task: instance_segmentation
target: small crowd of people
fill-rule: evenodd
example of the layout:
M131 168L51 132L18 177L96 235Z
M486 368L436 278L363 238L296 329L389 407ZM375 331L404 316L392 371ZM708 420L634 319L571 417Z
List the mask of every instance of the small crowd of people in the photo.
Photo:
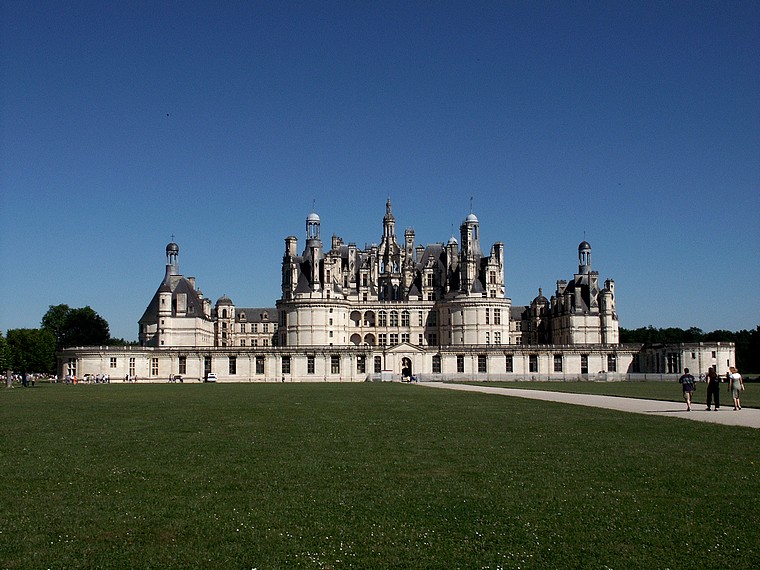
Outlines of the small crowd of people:
M64 384L73 384L75 385L79 383L93 384L101 384L110 383L110 374L86 374L81 378L79 378L75 375L71 375L67 374L64 378Z
M707 384L706 411L714 410L718 411L720 407L720 388L721 380L716 371L715 367L710 367L705 378ZM734 410L741 410L741 393L744 389L744 384L742 376L738 371L736 367L731 366L726 374L726 381L733 399ZM692 407L692 399L693 395L696 390L696 378L690 373L689 368L684 368L684 374L678 379L682 386L683 395L687 405L687 411L691 411Z

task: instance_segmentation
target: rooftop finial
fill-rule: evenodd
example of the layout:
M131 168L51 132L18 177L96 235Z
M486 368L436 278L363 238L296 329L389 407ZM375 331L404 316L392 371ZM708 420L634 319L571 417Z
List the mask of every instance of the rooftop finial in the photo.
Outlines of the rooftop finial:
M175 238L175 235L173 234L171 234L171 242L174 242Z

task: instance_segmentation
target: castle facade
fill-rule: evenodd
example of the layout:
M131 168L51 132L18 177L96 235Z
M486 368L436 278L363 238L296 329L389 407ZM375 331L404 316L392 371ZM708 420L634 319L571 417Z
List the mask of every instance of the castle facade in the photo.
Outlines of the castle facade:
M547 300L541 290L529 305L515 307L506 295L504 245L500 241L485 249L481 248L479 219L471 211L460 225L459 239L453 236L445 243L417 244L411 227L398 238L391 200L387 199L380 243L361 248L334 235L327 251L321 237L321 218L313 211L307 216L304 247L299 250L297 236L286 236L282 263L281 296L274 307L240 307L225 295L212 304L197 287L194 277L184 277L179 270L179 246L173 242L167 245L164 277L139 321L139 347L115 348L89 347L63 350L59 360L60 374L85 374L103 372L118 376L160 380L175 375L202 380L212 371L222 381L361 381L379 379L544 379L617 378L638 368L640 347L620 345L614 281L608 278L602 283L592 265L591 245L584 240L578 247L578 269L571 280L558 280L554 294Z

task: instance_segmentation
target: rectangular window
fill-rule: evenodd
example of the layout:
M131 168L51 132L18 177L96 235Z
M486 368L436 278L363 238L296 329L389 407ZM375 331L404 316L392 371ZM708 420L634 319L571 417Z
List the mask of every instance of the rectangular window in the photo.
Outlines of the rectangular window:
M437 320L438 322L437 316L437 312L432 310L429 314L428 321L428 325L431 326L437 326Z
M408 333L402 333L401 336L401 342L404 343L410 343L410 334Z
M464 373L465 371L465 359L464 355L457 355L457 372L460 373Z
M290 356L283 356L281 361L282 367L282 373L285 374L291 374L291 361Z
M491 333L487 332L485 334L485 344L488 345L490 344L490 334Z
M514 372L514 370L513 355L506 355L505 372L510 373Z
M183 375L186 374L186 357L184 356L180 356L178 360L178 370L179 374Z
M423 326L424 322L423 318L423 314L422 311L419 311L418 314L418 326Z
M129 375L131 376L135 376L135 358L130 356L129 361Z
M581 373L584 374L588 374L589 371L588 358L589 355L585 354L581 354Z
M246 325L245 323L241 323L240 326L240 331L241 333L245 333L246 331Z
M152 359L151 357L151 375L156 377L159 373L159 360L157 357L153 357Z
M538 355L530 355L529 358L529 372L533 373L537 373L538 371Z
M478 373L487 373L487 355L478 355Z
M362 374L366 373L366 358L364 355L361 355L357 356L357 372L358 374Z
M380 356L375 356L374 359L374 372L377 373L381 373L382 371L382 357Z
M256 374L263 375L264 373L264 357L262 356L257 356L255 362L255 366Z
M307 357L307 373L310 374L315 374L315 356L311 355L310 355L308 356Z
M496 325L500 325L501 323L501 314L500 309L494 309L494 324Z
M269 325L268 323L264 323L263 326L263 331L264 333L268 333L269 331Z
M251 342L251 346L253 347L257 347L258 345L258 341L257 339L253 339Z
M252 331L253 333L257 333L258 332L258 328L257 323L253 323L252 326Z
M394 346L398 344L399 336L397 333L391 333L390 336L390 342L389 342L391 346Z
M432 358L432 372L435 374L440 374L441 372L441 356L439 355L433 355Z
M490 310L491 309L487 308L485 310L485 324L490 324Z
M438 344L437 341L437 334L435 333L429 333L428 336L428 344L431 346L435 346Z
M495 332L494 335L494 344L498 345L501 344L501 333L499 332Z
M70 376L76 376L77 372L77 362L76 358L70 358L68 359L67 368L67 374ZM133 361L135 359L129 359Z
M236 373L236 357L230 355L228 365L228 370L230 375L235 375Z
M378 342L380 346L386 346L387 344L387 334L383 333L382 333L380 334L379 335L379 340Z
M331 358L331 374L340 374L340 356L336 355L332 355Z
M246 339L241 339L240 341L240 345L241 347L245 347L246 345Z
M421 346L423 345L424 340L424 336L421 332L419 335L418 333L418 345Z
M608 354L607 357L607 370L610 372L616 372L616 355L614 354Z
M117 358L115 357L111 357L110 360L110 368L117 368Z
M561 354L555 354L554 357L553 361L554 365L554 372L562 372L563 370L563 358Z

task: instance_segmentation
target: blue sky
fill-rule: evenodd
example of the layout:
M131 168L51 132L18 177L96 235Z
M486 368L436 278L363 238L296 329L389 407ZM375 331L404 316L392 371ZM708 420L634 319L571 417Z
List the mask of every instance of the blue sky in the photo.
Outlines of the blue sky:
M37 327L49 305L90 306L109 322L113 336L136 340L137 322L163 277L166 244L176 236L181 273L192 276L212 301L226 293L238 306L273 306L279 295L284 237L295 234L303 247L306 217L315 203L326 247L334 233L361 246L380 240L386 198L391 197L399 234L413 226L419 243L445 242L472 208L481 222L481 244L505 243L507 294L516 305L528 304L542 286L546 296L577 270L577 246L585 237L593 246L593 264L602 279L615 279L620 325L740 330L760 325L760 3L754 2L75 2L0 2L0 329Z

